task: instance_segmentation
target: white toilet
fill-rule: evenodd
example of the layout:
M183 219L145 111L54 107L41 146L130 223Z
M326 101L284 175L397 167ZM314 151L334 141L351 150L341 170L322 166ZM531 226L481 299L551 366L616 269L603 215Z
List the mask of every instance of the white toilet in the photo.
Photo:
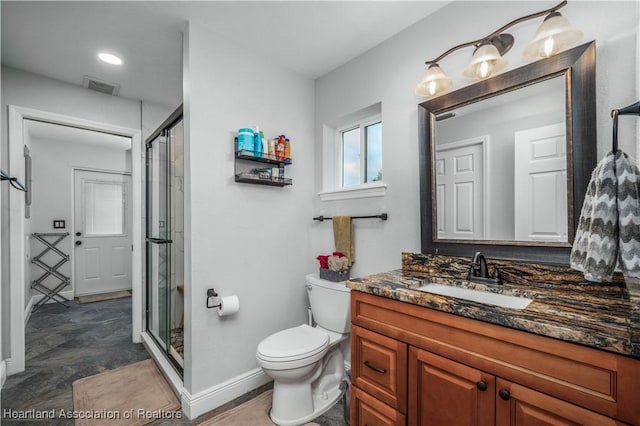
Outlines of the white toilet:
M333 282L321 279L315 274L308 274L306 278L306 285L314 320L318 324L313 327L305 324L278 332L266 338L258 344L256 356L259 364L268 376L274 379L272 407L270 413L271 421L282 426L301 425L329 410L338 400L342 394L341 383L344 379L344 360L338 344L347 338L350 330L350 289L345 286L345 282Z

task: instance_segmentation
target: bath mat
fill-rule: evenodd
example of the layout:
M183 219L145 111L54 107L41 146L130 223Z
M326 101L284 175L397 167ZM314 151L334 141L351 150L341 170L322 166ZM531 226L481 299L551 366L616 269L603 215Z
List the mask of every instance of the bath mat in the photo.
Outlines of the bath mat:
M81 296L76 297L76 301L81 304L91 303L95 302L115 299L122 298L131 297L131 292L127 290L123 291L118 291L114 292L97 294Z
M147 424L159 419L173 420L183 418L180 408L180 403L152 359L139 362L78 380L73 383L73 397L75 422L75 426L95 426L108 424L110 426L139 426Z
M271 407L272 395L272 390L269 390L246 402L238 406L217 415L199 424L199 426L272 426L276 425L269 419L268 413ZM308 423L304 426L320 426L316 423Z

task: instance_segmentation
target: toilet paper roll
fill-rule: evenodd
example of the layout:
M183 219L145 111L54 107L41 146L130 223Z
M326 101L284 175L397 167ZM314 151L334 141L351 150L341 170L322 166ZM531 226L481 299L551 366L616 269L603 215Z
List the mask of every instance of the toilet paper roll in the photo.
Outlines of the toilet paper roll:
M218 315L221 317L228 316L236 313L239 309L239 301L238 297L234 295L235 296L220 297L220 305L218 309Z

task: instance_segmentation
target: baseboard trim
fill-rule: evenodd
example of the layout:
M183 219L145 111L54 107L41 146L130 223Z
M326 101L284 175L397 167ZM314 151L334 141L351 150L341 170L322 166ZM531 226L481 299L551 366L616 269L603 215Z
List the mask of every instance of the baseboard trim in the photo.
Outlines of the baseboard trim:
M189 419L193 419L214 409L238 397L271 381L271 378L267 376L261 368L256 368L205 390L192 395L186 390L182 392L182 409Z
M6 367L6 363L4 360L0 362L0 389L3 387L7 377Z
M18 361L12 358L8 358L3 361L4 365L5 371L6 376L10 376L19 373L23 372L25 370L24 359L22 361L18 360Z
M29 301L25 309L24 316L24 321L25 325L27 324L30 317L33 309L33 305L36 303L35 300L36 296L32 296L29 300Z
M31 296L24 313L24 318L25 324L27 323L33 310L33 306L40 301L46 297L46 296L40 294ZM74 295L72 290L68 290L58 293L63 297L67 299L72 301L74 299ZM54 303L58 303L55 301L50 299L45 304Z

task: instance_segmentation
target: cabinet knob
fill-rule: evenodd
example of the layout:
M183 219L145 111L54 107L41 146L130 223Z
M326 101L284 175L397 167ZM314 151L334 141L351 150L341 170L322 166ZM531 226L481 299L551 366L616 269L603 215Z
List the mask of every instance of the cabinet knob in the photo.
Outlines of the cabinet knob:
M506 389L501 389L500 388L499 393L500 398L506 401L510 399L510 392Z
M379 368L373 365L368 361L364 361L364 365L368 367L370 369L374 371L382 374L386 373L386 370L381 368Z
M481 391L486 391L488 387L487 388L487 384L485 381L481 380L476 383L477 388Z
M82 244L82 241L78 241L80 240L76 241L75 240L75 245L78 246Z

